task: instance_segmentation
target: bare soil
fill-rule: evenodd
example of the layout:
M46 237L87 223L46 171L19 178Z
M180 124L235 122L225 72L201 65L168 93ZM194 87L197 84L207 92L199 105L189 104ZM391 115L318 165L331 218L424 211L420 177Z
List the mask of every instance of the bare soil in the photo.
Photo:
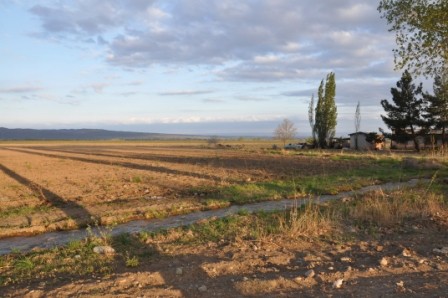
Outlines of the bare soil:
M164 243L148 241L146 247L141 248L156 253L151 259L141 263L136 269L131 269L118 262L113 274L105 276L90 276L79 278L68 276L57 276L53 279L37 280L0 289L4 297L212 297L416 297L445 297L448 292L448 255L436 252L435 249L448 246L447 223L446 218L436 218L415 223L411 226L405 225L383 231L373 236L355 231L350 232L351 227L347 226L342 235L350 236L351 240L346 241L293 239L286 237L267 238L257 241L211 242L196 246ZM342 286L336 289L332 284L342 278ZM314 270L314 276L306 276L309 270ZM387 264L380 265L382 259L386 260Z
M60 273L52 278L36 277L0 288L0 297L275 297L448 297L448 255L437 250L448 246L448 221L445 214L416 221L405 222L392 228L373 231L355 229L351 222L339 227L338 237L294 238L283 236L264 237L256 241L240 239L192 245L149 239L145 245L136 249L152 254L150 258L142 260L136 268L131 268L115 255L110 256L114 269L112 273L104 275L96 274L81 276ZM203 209L207 194L202 194L199 190L241 183L291 179L314 175L323 175L362 167L368 163L362 160L336 160L325 157L277 155L237 150L159 146L121 145L57 145L42 145L2 146L0 150L0 237L35 234L55 230L73 229L92 222L92 217L101 224L155 217L163 212L182 213ZM341 288L334 288L333 283L342 279ZM307 276L312 269L315 276Z
M164 147L133 145L103 145L99 144L81 145L55 145L0 146L0 226L0 238L23 235L39 234L47 231L76 229L91 224L107 225L138 219L149 219L167 215L183 214L196 210L206 209L207 191L221 187L238 184L297 179L304 176L321 175L362 167L364 161L340 160L333 160L326 157L296 156L265 154L261 152L249 152L242 150L228 150L191 147Z

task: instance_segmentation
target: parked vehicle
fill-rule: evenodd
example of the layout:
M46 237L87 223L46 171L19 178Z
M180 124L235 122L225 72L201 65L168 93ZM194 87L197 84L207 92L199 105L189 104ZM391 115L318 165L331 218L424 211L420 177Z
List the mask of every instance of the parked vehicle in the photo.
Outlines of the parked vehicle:
M285 145L284 149L291 150L291 149L293 150L302 149L303 147L303 145L302 144L298 144L288 143L290 144Z

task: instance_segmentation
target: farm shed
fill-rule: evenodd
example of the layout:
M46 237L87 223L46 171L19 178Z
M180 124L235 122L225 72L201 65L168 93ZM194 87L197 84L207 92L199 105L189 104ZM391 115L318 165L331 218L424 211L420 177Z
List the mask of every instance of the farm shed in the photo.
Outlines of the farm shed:
M383 149L384 145L384 142L377 143L373 142L372 143L367 141L367 136L368 138L369 133L361 132L356 132L358 133L354 133L350 134L350 149L357 150L379 150Z
M421 135L419 131L416 133L420 135L418 135L416 139L421 149L438 148L442 147L443 143L443 139L444 133L440 130L432 130ZM407 131L407 140L401 141L401 142L397 140L393 140L391 146L396 149L407 149L414 148L414 141L412 140L410 132ZM396 137L397 136L393 130L392 137ZM445 142L448 143L447 137L445 137Z

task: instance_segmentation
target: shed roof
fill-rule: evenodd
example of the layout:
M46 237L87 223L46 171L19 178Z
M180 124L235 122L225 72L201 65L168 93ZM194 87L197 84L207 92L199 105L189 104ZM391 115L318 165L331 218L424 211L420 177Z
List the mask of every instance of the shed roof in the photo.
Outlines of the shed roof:
M357 134L364 135L368 135L368 133L362 132L357 132L349 134L349 136L356 135Z

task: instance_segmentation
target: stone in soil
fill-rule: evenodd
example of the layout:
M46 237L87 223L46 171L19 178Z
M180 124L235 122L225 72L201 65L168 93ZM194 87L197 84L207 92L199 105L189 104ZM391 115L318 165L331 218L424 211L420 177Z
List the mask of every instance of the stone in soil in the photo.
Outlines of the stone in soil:
M352 259L349 257L341 257L340 261L341 259L341 262L352 262Z
M438 248L433 249L433 252L440 254L448 254L448 247L444 247L440 249Z
M341 288L343 283L343 279L340 279L336 280L333 284L333 288L337 288L335 289Z
M405 248L404 250L403 248L402 255L405 257L410 257L411 255L411 251Z
M312 270L308 270L305 274L305 275L307 278L311 278L315 276L315 271L311 269Z
M115 252L114 248L113 248L110 246L97 246L93 248L93 252L99 254L114 254Z

